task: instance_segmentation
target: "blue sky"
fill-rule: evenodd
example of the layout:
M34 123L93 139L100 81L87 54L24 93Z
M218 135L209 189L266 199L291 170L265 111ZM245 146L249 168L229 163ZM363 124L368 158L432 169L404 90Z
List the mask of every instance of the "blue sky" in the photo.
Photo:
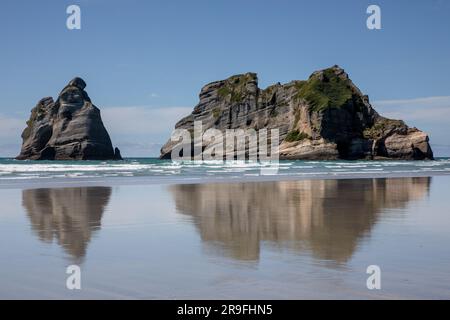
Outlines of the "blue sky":
M375 108L383 114L403 119L430 134L433 149L438 156L450 155L450 144L447 140L450 118L450 1L440 0L418 1L366 1L362 0L324 1L253 0L127 1L88 0L76 1L35 1L2 0L0 15L0 71L0 156L14 156L20 151L20 135L32 107L44 96L56 96L72 77L81 76L89 84L86 89L94 103L101 109L105 124L115 144L121 148L125 156L154 156L168 137L176 121L191 110L197 102L200 89L206 83L247 71L257 72L262 89L273 83L306 78L315 70L338 64L345 69L364 93L368 94ZM366 8L371 4L380 5L382 15L382 30L367 30L366 25ZM74 3L81 7L82 30L67 30L66 25L66 7Z

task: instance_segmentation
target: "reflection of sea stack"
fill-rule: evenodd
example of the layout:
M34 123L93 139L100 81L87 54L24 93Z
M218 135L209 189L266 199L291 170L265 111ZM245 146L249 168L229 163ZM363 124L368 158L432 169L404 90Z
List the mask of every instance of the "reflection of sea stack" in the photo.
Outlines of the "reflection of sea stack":
M106 160L121 159L120 150L113 148L110 137L103 124L99 109L93 105L85 89L86 83L80 78L74 78L62 91L56 101L49 97L41 99L36 107L32 109L30 118L27 122L27 126L22 134L23 143L21 151L17 159L22 160L28 159L33 160Z
M32 228L35 230L40 240L47 242L52 242L54 238L68 253L76 259L82 258L86 253L86 249L93 232L100 229L102 215L109 201L111 193L111 188L107 187L83 187L81 188L37 189L24 190L22 196L23 200L23 204L31 221Z
M401 179L322 180L229 184L179 185L170 187L176 202L177 210L181 213L192 216L204 242L214 249L222 250L234 258L241 260L258 260L261 242L267 242L296 250L309 249L313 255L321 259L345 262L351 257L360 239L368 234L376 221L379 214L386 208L403 208L409 201L420 199L427 194L431 178L406 178Z

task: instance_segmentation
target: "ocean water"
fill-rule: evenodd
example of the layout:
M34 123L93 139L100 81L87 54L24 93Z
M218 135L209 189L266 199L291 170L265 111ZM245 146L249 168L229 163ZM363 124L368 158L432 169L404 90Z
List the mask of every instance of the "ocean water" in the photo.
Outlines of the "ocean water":
M268 164L259 162L219 161L199 162L189 161L181 162L151 158L129 158L122 161L21 161L3 158L0 162L0 184L17 181L64 179L66 181L80 179L124 177L149 177L160 182L167 178L171 178L173 182L181 181L185 179L207 179L211 178L251 180L251 177L260 176L263 168L270 168ZM277 176L281 179L317 178L364 177L391 177L414 176L444 175L450 174L450 158L440 158L433 161L301 161L279 161L276 172L270 171L272 175Z

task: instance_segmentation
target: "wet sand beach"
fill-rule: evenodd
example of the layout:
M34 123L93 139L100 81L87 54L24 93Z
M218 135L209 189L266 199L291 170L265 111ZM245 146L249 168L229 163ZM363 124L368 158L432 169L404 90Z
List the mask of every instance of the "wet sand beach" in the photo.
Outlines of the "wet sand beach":
M83 186L59 188L14 187L0 189L2 204L0 219L0 298L63 299L99 299L103 298L150 299L271 299L333 298L346 299L450 298L450 216L448 212L450 181L448 176L398 178L278 181L226 183ZM67 290L66 285L66 267L75 264L81 267L82 290ZM366 269L370 264L381 267L382 290L368 290Z

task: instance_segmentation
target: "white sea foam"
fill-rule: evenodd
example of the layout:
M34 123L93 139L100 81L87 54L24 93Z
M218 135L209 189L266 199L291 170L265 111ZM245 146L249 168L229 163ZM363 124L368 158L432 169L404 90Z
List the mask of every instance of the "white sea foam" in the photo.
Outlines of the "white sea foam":
M0 180L58 178L73 179L95 177L140 177L144 176L153 177L171 176L187 178L207 176L226 177L226 178L237 177L258 176L262 168L270 167L271 163L248 161L225 161L217 160L197 162L193 161L163 161L155 159L133 159L122 162L45 162L0 160ZM419 173L423 175L428 173L433 174L439 173L448 174L450 170L450 159L440 159L436 161L309 161L279 161L277 176L285 176L344 175L360 174L367 175L392 174L410 174Z

